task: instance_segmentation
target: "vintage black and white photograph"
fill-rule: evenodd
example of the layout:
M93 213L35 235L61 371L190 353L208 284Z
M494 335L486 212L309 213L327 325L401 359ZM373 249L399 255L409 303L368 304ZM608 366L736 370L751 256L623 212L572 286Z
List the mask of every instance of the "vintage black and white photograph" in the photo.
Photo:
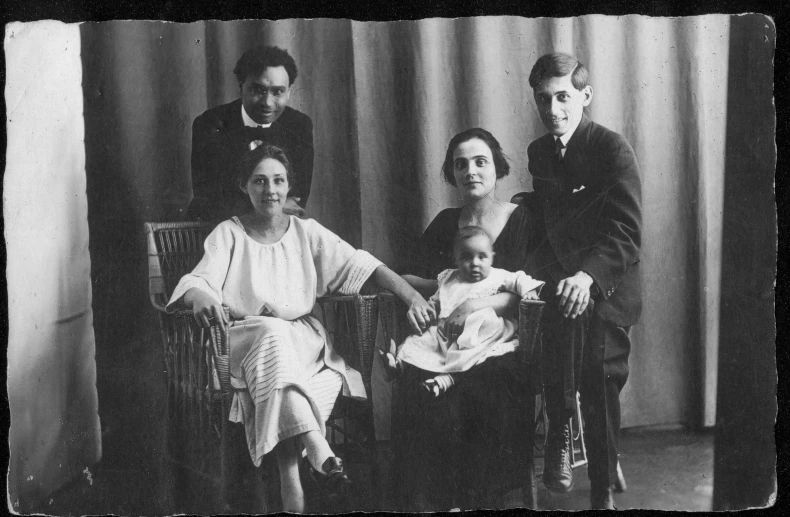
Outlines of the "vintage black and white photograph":
M14 515L121 515L414 512L523 509L543 510L634 509L709 511L772 507L777 500L777 387L775 301L777 230L774 80L775 22L769 14L720 14L676 17L592 14L572 17L472 16L373 21L332 17L180 22L141 20L8 22L5 28L7 146L3 193L8 299L7 395L10 412L7 506Z

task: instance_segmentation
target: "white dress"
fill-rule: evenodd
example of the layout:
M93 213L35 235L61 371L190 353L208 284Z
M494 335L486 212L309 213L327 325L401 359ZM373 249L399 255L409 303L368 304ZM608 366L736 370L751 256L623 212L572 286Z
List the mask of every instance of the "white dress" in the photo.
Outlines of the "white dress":
M325 424L341 388L345 396L363 399L367 398L360 373L348 366L334 350L325 329L311 313L318 297L333 293L356 294L369 277L382 263L363 250L357 250L315 221L289 217L289 226L282 238L274 244L261 244L247 235L240 221L235 217L219 224L205 240L203 258L192 272L182 278L172 295L169 306L181 298L191 287L202 290L230 309L232 321L229 330L231 384L236 389L229 420L244 424L251 457L255 465L282 440L314 429L325 434Z
M517 325L514 321L497 316L492 307L471 313L466 319L462 333L454 342L450 340L440 332L437 325L431 326L421 335L410 335L398 349L397 358L424 370L439 373L454 373L466 371L490 357L500 356L515 350L518 344ZM522 297L530 291L540 289L545 283L534 279L522 271L510 272L503 269L492 268L488 277L477 282L467 282L461 279L458 270L446 270L438 275L438 289L428 302L439 306L438 320L446 319L463 301L495 295L499 292L511 292Z

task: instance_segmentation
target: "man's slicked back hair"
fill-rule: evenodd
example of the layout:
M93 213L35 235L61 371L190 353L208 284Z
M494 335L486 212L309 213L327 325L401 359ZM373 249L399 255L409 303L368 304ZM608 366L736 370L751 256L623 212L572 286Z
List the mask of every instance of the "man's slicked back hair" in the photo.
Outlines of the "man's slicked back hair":
M529 78L529 84L533 89L542 83L545 79L555 77L563 77L571 73L571 80L573 87L580 91L588 85L589 75L586 67L574 57L565 53L550 53L540 57L532 68Z

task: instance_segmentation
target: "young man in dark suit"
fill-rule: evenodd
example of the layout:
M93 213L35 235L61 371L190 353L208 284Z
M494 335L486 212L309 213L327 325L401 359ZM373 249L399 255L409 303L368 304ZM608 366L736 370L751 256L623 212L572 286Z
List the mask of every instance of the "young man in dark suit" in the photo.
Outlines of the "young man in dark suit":
M283 147L292 165L291 189L284 212L302 216L310 192L314 158L312 121L308 116L287 106L293 84L297 76L297 68L293 59L285 50L272 46L259 46L246 51L237 62L234 73L238 81L241 97L232 102L208 110L196 118L193 123L191 164L193 197L187 213L188 220L220 221L251 209L249 198L241 192L235 180L235 166L255 140Z
M571 55L557 53L541 56L533 67L529 79L539 114L548 134L532 142L528 148L529 170L532 175L534 192L529 203L539 222L541 243L530 258L527 271L536 278L546 281L547 305L544 315L544 382L546 386L546 406L550 421L543 482L551 491L568 491L573 483L570 456L571 441L568 426L575 390L574 383L578 382L585 428L591 486L591 504L593 508L613 507L612 487L617 481L620 410L619 394L628 377L629 331L641 314L641 291L638 265L641 242L641 185L638 165L632 148L622 136L590 120L584 112L594 96L586 68ZM573 355L575 380L568 389L567 375L568 353ZM584 346L583 356L568 348ZM592 298L592 313L584 313Z

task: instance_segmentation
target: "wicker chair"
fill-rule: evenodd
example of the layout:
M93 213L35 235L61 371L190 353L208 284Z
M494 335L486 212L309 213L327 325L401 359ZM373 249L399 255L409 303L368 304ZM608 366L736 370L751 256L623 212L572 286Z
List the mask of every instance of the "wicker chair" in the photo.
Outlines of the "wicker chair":
M170 435L168 447L168 461L209 482L215 490L223 510L230 510L238 489L240 474L252 470L242 428L231 424L228 417L233 395L228 364L229 348L227 335L217 326L202 330L194 321L191 310L180 309L165 311L166 303L181 277L192 270L203 255L203 242L214 226L196 222L145 223L148 251L150 301L158 313L167 373ZM361 373L369 398L364 403L340 398L327 425L328 438L338 453L352 464L361 457L369 464L373 488L379 487L379 474L372 405L371 377L380 299L391 302L392 294L382 293L377 295L329 296L318 300L316 311L333 339L335 348L351 366ZM265 459L260 472L266 492L257 510L266 513L277 509L280 502L273 487L279 483L272 462Z
M523 299L519 302L519 326L518 331L519 345L513 359L523 366L536 381L533 388L538 394L540 388L538 359L540 355L540 342L539 335L540 321L545 302ZM524 505L528 508L537 508L537 483L535 473L534 452L531 448L527 456L524 460L527 466L527 475L522 488ZM399 329L398 321L402 316L402 309L394 299L383 300L381 308L381 318L388 322L383 328L387 332ZM403 395L404 387L396 381L393 385L392 420L394 425L403 420L404 412L409 411L408 402ZM401 496L408 497L400 483L404 475L398 472L399 466L394 466L396 473L393 477L393 491ZM527 415L534 415L536 411L535 397L526 397L526 405L524 409ZM399 442L400 436L393 433L392 440L396 458L404 444ZM525 430L528 442L535 442L535 427L532 426ZM391 337L400 342L399 336L395 334L387 334L387 340ZM402 500L402 506L410 506Z

